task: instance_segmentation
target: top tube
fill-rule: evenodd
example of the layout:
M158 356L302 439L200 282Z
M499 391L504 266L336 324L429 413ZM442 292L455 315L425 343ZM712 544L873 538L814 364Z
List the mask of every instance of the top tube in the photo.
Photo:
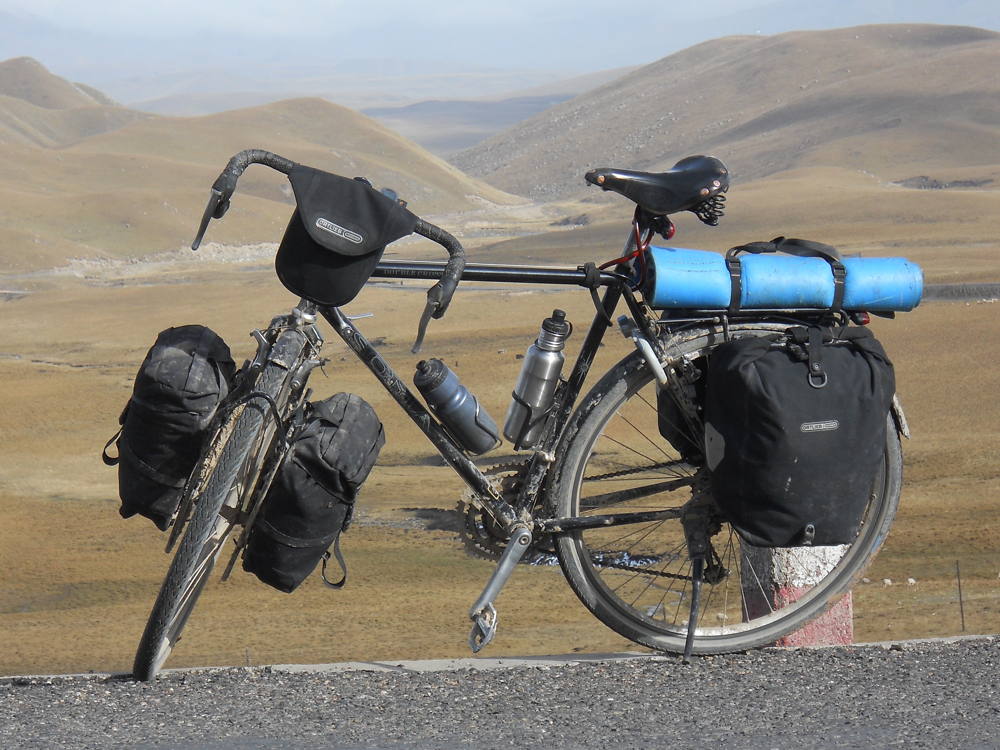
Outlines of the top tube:
M626 282L626 277L609 271L588 271L581 267L573 269L550 266L529 266L469 263L465 267L461 275L462 280L508 283L529 283L582 286L590 288L598 286L614 286ZM434 279L439 278L446 263L437 261L382 261L375 268L371 278Z

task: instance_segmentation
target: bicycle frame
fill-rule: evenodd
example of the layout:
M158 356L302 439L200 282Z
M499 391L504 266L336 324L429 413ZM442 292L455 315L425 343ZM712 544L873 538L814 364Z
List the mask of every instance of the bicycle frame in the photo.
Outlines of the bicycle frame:
M663 175L607 169L589 172L586 181L629 197L629 180L642 177L663 199L637 208L623 254L600 269L592 263L574 268L467 263L461 243L446 231L407 212L402 232L421 235L447 250L448 262L384 261L369 277L433 281L418 327L416 353L431 318L445 315L460 279L491 283L581 287L589 290L596 312L568 375L559 379L549 408L531 411L525 424L543 423L539 441L511 462L484 471L339 308L316 300L342 303L358 292L359 276L337 294L338 276L318 276L319 288L282 281L302 298L290 315L276 317L266 330L255 332L259 350L246 371L255 390L233 397L235 406L258 396L268 407L241 410L230 435L212 440L220 454L201 491L180 509L170 541L176 540L191 507L195 509L153 608L136 655L135 671L143 680L154 676L174 645L229 532L238 524L244 527L226 571L228 575L249 537L272 480L287 455L309 397L307 382L310 371L321 364L316 316L321 314L475 494L463 510L470 532L487 527L488 552L499 552L498 565L468 613L473 626L468 641L475 653L492 640L497 628L496 598L537 534L554 543L565 578L590 611L613 630L638 643L668 650L694 653L701 586L738 579L743 622L755 624L726 633L711 625L701 630L705 653L763 644L805 622L848 586L882 542L898 503L901 462L897 436L887 436L883 470L867 500L876 513L854 547L812 593L776 613L762 588L769 611L750 616L744 596L742 545L734 547L732 527L723 552L734 555L728 569L711 541L725 522L711 495L705 456L690 457L663 428L661 396L670 397L670 418L696 447L702 432L700 394L695 387L714 348L733 337L780 335L784 324L867 322L838 308L806 310L744 309L666 311L659 315L635 289L646 279L645 252L656 232L669 240L674 229L666 215L690 209L705 223L717 224L729 176L723 164L709 157L690 157ZM264 164L297 180L296 163L267 151L247 150L234 156L215 182L192 248L197 250L210 220L225 214L240 176L250 164ZM621 301L629 312L617 322L638 351L617 362L581 399L582 389ZM631 450L608 426L613 417L648 438L635 424L667 442L666 460L620 461L617 449L598 448L598 439ZM638 578L639 595L652 589L652 608L609 587L603 578L606 571L626 570L627 582ZM663 590L655 581L681 581L673 619L653 622L673 584ZM610 536L640 540L606 551L600 528L648 523L650 529L613 529ZM401 211L391 195L377 198L387 215ZM905 432L905 421L895 400L890 410L899 431ZM648 554L641 544L654 530L661 545ZM298 339L300 328L315 333L312 349ZM684 597L691 602L686 624L678 619ZM313 237L319 254L338 247ZM587 465L604 462L612 469L586 473ZM723 622L739 615L724 605ZM629 407L642 411L640 419L629 419ZM609 483L588 485L584 506L583 481ZM517 448L527 431L513 437Z
M462 275L463 280L503 283L531 283L551 285L581 286L593 290L604 286L604 296L595 300L599 307L568 378L560 383L547 419L541 443L533 450L525 480L513 505L504 500L489 480L445 429L437 421L423 404L399 378L388 363L371 345L354 324L335 307L319 307L319 311L350 348L435 446L444 459L480 497L486 499L487 509L509 534L518 526L523 526L543 484L558 444L600 345L611 323L613 313L622 298L650 341L655 341L655 333L650 330L641 305L632 292L624 275L590 268L562 269L553 267L468 264ZM386 261L378 265L372 277L380 278L437 280L441 275L445 264L439 262L403 261ZM545 519L541 526L562 532L594 523L593 518L583 519Z

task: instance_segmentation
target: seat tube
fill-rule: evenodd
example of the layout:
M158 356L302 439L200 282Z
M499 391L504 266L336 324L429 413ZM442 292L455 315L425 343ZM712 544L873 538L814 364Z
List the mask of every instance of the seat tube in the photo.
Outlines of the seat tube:
M526 478L522 485L514 509L522 512L531 507L544 481L554 456L554 452L561 438L587 374L590 369L622 294L622 289L618 284L608 286L573 368L565 386L557 390L552 417L554 424L545 433L541 444L532 457Z

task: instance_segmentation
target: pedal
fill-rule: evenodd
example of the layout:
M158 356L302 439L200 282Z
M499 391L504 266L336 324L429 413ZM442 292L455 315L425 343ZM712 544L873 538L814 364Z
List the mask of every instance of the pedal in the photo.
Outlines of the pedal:
M498 618L494 603L501 590L512 574L521 558L529 547L532 540L532 534L526 526L515 526L511 534L510 539L494 571L481 594L469 611L469 616L473 623L469 638L469 644L472 651L476 654L491 641L496 633Z
M492 641L495 635L497 628L498 616L495 607L490 603L479 612L471 615L473 626L469 636L469 646L473 653L477 653Z

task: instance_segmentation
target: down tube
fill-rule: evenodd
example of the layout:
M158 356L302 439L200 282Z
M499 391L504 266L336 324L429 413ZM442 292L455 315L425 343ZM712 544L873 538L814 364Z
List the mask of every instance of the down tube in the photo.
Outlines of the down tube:
M485 497L492 498L500 516L498 520L512 522L517 518L508 505L502 501L481 471L459 448L423 405L397 376L385 359L381 357L355 326L335 307L321 307L320 312L357 356L369 369L434 445L445 459L474 491Z

